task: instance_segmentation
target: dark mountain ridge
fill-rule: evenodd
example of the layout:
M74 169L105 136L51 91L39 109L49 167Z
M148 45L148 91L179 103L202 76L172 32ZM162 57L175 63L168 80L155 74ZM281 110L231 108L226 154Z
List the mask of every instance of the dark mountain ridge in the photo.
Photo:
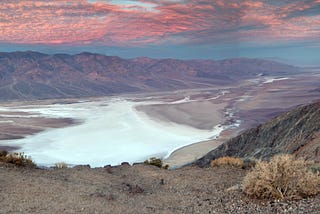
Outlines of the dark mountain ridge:
M64 98L70 97L99 96L114 94L138 92L145 92L208 87L225 84L231 84L240 80L253 78L258 75L275 76L286 76L299 72L299 68L271 61L256 59L248 59L242 58L217 61L211 60L187 60L165 59L153 59L145 57L132 59L125 59L114 56L108 56L84 52L76 55L60 54L51 55L29 51L24 52L0 53L0 100L27 99Z
M304 159L320 162L320 101L312 104L299 107L277 117L266 123L246 131L236 137L229 140L194 163L197 165L206 166L210 164L211 160L226 156L232 156L244 158L249 158L268 159L276 154L283 153L293 154Z

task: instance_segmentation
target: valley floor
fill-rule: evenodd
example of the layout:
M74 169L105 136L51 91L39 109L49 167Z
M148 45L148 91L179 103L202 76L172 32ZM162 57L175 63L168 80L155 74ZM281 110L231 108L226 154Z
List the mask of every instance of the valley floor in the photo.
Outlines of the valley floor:
M262 77L245 81L239 85L219 86L213 88L184 90L171 92L163 92L143 94L118 95L122 99L137 104L132 111L138 114L141 119L147 120L149 125L153 122L165 124L167 128L173 127L177 124L197 129L197 133L191 136L199 136L202 131L210 133L205 137L197 137L201 140L205 139L204 143L197 140L191 140L189 145L183 144L173 147L179 149L173 152L164 162L172 167L176 168L194 161L207 153L238 133L267 121L285 111L298 105L309 103L320 99L320 95L318 90L320 78L319 74L309 74L307 75L298 75L287 78L273 79ZM34 111L38 106L51 107L69 107L75 104L81 110L87 102L90 107L95 106L88 103L106 98L85 98L79 99L50 100L1 103L0 114L0 148L13 151L17 149L26 153L26 148L20 148L21 143L14 144L15 140L9 140L35 136L39 136L45 130L60 128L67 128L71 125L80 125L87 119L77 119L69 115L58 118L44 116ZM220 129L224 129L218 139L207 140L215 131L220 132L219 130L211 131L216 126ZM54 110L54 114L63 112L63 108ZM91 133L87 130L76 133ZM98 166L112 163L107 161ZM28 108L22 112L18 108ZM114 121L121 120L116 115ZM43 142L47 143L51 140L51 137ZM23 146L28 146L31 142L26 142ZM119 110L124 113L129 109ZM127 159L116 162L131 161ZM106 108L105 104L98 108ZM140 105L146 101L147 105ZM124 119L129 116L123 114ZM164 144L152 142L156 145ZM90 162L84 162L79 164L87 164ZM180 133L179 137L186 135ZM67 160L62 161L73 164ZM97 114L98 107L94 112ZM42 143L41 147L47 145ZM231 126L237 124L241 126ZM66 139L62 139L64 144ZM100 117L107 114L103 113Z

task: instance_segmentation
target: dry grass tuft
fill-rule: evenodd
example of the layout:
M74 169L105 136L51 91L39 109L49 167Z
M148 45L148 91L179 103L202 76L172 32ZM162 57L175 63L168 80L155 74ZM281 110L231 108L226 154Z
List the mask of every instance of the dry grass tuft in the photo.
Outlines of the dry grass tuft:
M224 156L226 157L222 157L211 161L211 166L214 167L228 166L239 167L243 167L244 165L244 163L242 159L234 157Z
M31 158L25 155L23 154L25 153L15 153L11 154L6 151L1 151L0 154L0 162L6 163L13 164L16 166L23 167L34 167L36 166L32 160L31 159Z
M55 168L61 169L65 169L69 167L68 166L67 163L63 162L57 162L59 163L55 163Z
M315 195L320 193L320 178L319 173L313 173L309 167L310 162L302 160L297 160L291 155L277 155L270 160L270 162L258 161L254 169L246 175L242 183L244 192L250 196L259 198L278 199L297 199Z

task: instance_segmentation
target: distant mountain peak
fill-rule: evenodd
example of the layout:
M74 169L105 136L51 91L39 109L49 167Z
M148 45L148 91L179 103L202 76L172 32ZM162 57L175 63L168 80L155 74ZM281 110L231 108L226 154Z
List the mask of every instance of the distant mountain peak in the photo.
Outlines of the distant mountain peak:
M168 59L154 59L146 57L141 57L133 59L124 59L117 56L107 56L100 54L85 52L73 55L65 54L54 54L50 55L32 51L21 52L0 53L0 83L2 87L0 89L0 100L58 98L86 96L97 96L108 95L116 93L143 92L159 91L194 88L214 86L224 84L230 84L240 80L253 78L262 73L265 75L278 76L288 75L300 71L292 66L279 63L256 59L230 59L218 61L210 60L190 60Z

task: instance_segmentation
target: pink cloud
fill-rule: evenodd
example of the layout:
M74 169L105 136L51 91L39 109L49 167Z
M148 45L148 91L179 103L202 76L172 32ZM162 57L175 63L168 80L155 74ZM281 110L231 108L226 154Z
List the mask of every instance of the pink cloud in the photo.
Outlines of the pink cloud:
M289 16L297 12L303 12L320 4L320 0L308 1L294 1L284 6L277 6L270 1L244 0L196 0L180 1L158 0L136 0L145 4L129 5L113 4L109 1L98 1L92 4L86 0L54 0L50 1L42 0L26 0L22 1L16 0L5 0L0 5L0 42L35 44L91 44L120 45L124 46L131 45L169 43L200 43L227 42L237 40L256 41L308 39L320 37L319 22L320 16ZM143 5L148 4L148 8Z
M317 16L294 16L290 17L293 13L299 12L303 13L305 11L316 6L317 1L309 2L294 1L284 7L282 7L264 3L261 7L257 8L246 13L242 20L242 25L266 26L263 28L258 28L251 31L241 32L240 35L242 39L249 39L262 38L259 40L272 41L276 41L308 39L318 39L320 36L320 31L318 27L319 26L320 14Z

